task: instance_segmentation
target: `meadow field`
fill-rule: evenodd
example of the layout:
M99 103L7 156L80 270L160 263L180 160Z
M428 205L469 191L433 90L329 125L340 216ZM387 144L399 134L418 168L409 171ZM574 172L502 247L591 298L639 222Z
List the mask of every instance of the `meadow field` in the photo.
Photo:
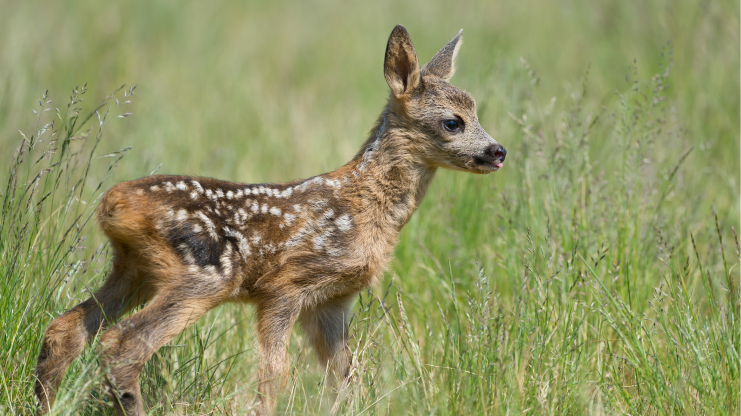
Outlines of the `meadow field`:
M464 39L452 83L475 96L481 125L509 151L503 170L484 176L439 170L421 207L401 234L394 261L378 286L358 295L350 328L353 365L351 388L337 404L338 415L591 415L740 414L741 385L740 258L740 40L738 2L689 0L617 1L387 1L364 2L210 1L53 2L0 0L0 415L35 415L34 370L44 331L52 319L88 297L98 287L111 263L109 249L92 216L100 195L115 183L157 173L197 175L250 183L289 181L336 169L349 160L361 146L389 95L382 68L386 41L395 23L407 26L422 64L462 28ZM146 405L151 415L248 415L257 396L257 354L252 306L232 304L216 308L159 351L146 365L140 381ZM291 340L291 373L277 414L327 414L335 403L335 391L298 326ZM114 414L104 390L96 340L70 368L58 394L53 415Z

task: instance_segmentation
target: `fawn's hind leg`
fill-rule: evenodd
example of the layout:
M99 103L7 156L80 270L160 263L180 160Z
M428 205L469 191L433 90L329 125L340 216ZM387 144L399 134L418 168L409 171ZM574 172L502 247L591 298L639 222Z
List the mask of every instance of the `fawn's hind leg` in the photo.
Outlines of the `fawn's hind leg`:
M174 285L160 289L157 295L141 310L110 328L102 337L100 341L103 365L117 412L129 416L141 416L145 415L139 382L139 375L146 361L161 347L171 340L208 311L224 301L226 289L222 287L213 291L214 282L192 281Z
M68 366L81 353L85 346L99 330L122 314L141 303L148 294L148 286L140 279L135 268L129 265L120 247L113 244L115 255L112 269L105 283L92 297L76 306L52 321L45 334L43 344L37 361L35 394L39 402L39 413L46 413L53 405L56 393Z

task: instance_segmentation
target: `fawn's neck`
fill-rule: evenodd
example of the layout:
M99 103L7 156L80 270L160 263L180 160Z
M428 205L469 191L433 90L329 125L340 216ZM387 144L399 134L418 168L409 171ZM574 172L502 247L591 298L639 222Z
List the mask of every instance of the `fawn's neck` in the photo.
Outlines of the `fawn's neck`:
M436 172L436 168L430 166L415 153L412 147L411 133L386 112L384 112L361 150L346 167L351 170L356 188L355 193L359 193L358 198L368 226L384 229L385 234L391 233L394 239L399 231L409 220L421 203Z

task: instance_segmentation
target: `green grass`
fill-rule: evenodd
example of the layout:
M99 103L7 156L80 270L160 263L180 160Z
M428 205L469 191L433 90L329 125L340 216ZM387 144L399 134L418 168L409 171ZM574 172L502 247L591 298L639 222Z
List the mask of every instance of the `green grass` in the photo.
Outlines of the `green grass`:
M381 286L359 295L351 328L355 365L349 397L339 404L340 414L719 414L736 414L740 411L739 244L739 8L737 2L657 1L647 3L623 2L365 2L361 4L309 2L0 2L0 201L0 414L24 415L33 413L33 371L42 336L51 319L86 298L101 283L109 264L108 246L90 219L98 197L112 184L157 172L203 175L244 182L284 181L338 168L356 152L388 96L381 69L385 42L394 23L406 25L424 62L463 27L464 41L453 82L476 97L481 124L509 150L504 170L485 177L440 171L418 212L404 230L393 263ZM251 306L228 305L212 311L158 353L146 366L140 382L151 414L247 414L256 393L257 355ZM278 409L283 414L326 414L335 397L299 328L291 340L291 377ZM57 399L56 414L112 414L102 387L95 344L72 365Z

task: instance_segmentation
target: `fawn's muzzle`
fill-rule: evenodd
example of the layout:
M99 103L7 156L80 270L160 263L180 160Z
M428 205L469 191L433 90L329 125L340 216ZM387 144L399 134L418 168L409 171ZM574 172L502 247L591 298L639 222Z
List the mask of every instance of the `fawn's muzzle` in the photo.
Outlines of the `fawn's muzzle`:
M474 160L477 165L487 171L495 171L502 167L507 153L504 147L497 143L487 146L481 154L474 156Z
M487 146L483 153L483 154L473 157L477 164L482 165L492 165L498 169L501 168L504 162L504 158L507 157L507 150L500 144L498 143Z
M491 145L485 149L484 154L489 157L493 159L497 159L501 162L504 162L507 152L505 148L500 144L494 144L496 145Z

